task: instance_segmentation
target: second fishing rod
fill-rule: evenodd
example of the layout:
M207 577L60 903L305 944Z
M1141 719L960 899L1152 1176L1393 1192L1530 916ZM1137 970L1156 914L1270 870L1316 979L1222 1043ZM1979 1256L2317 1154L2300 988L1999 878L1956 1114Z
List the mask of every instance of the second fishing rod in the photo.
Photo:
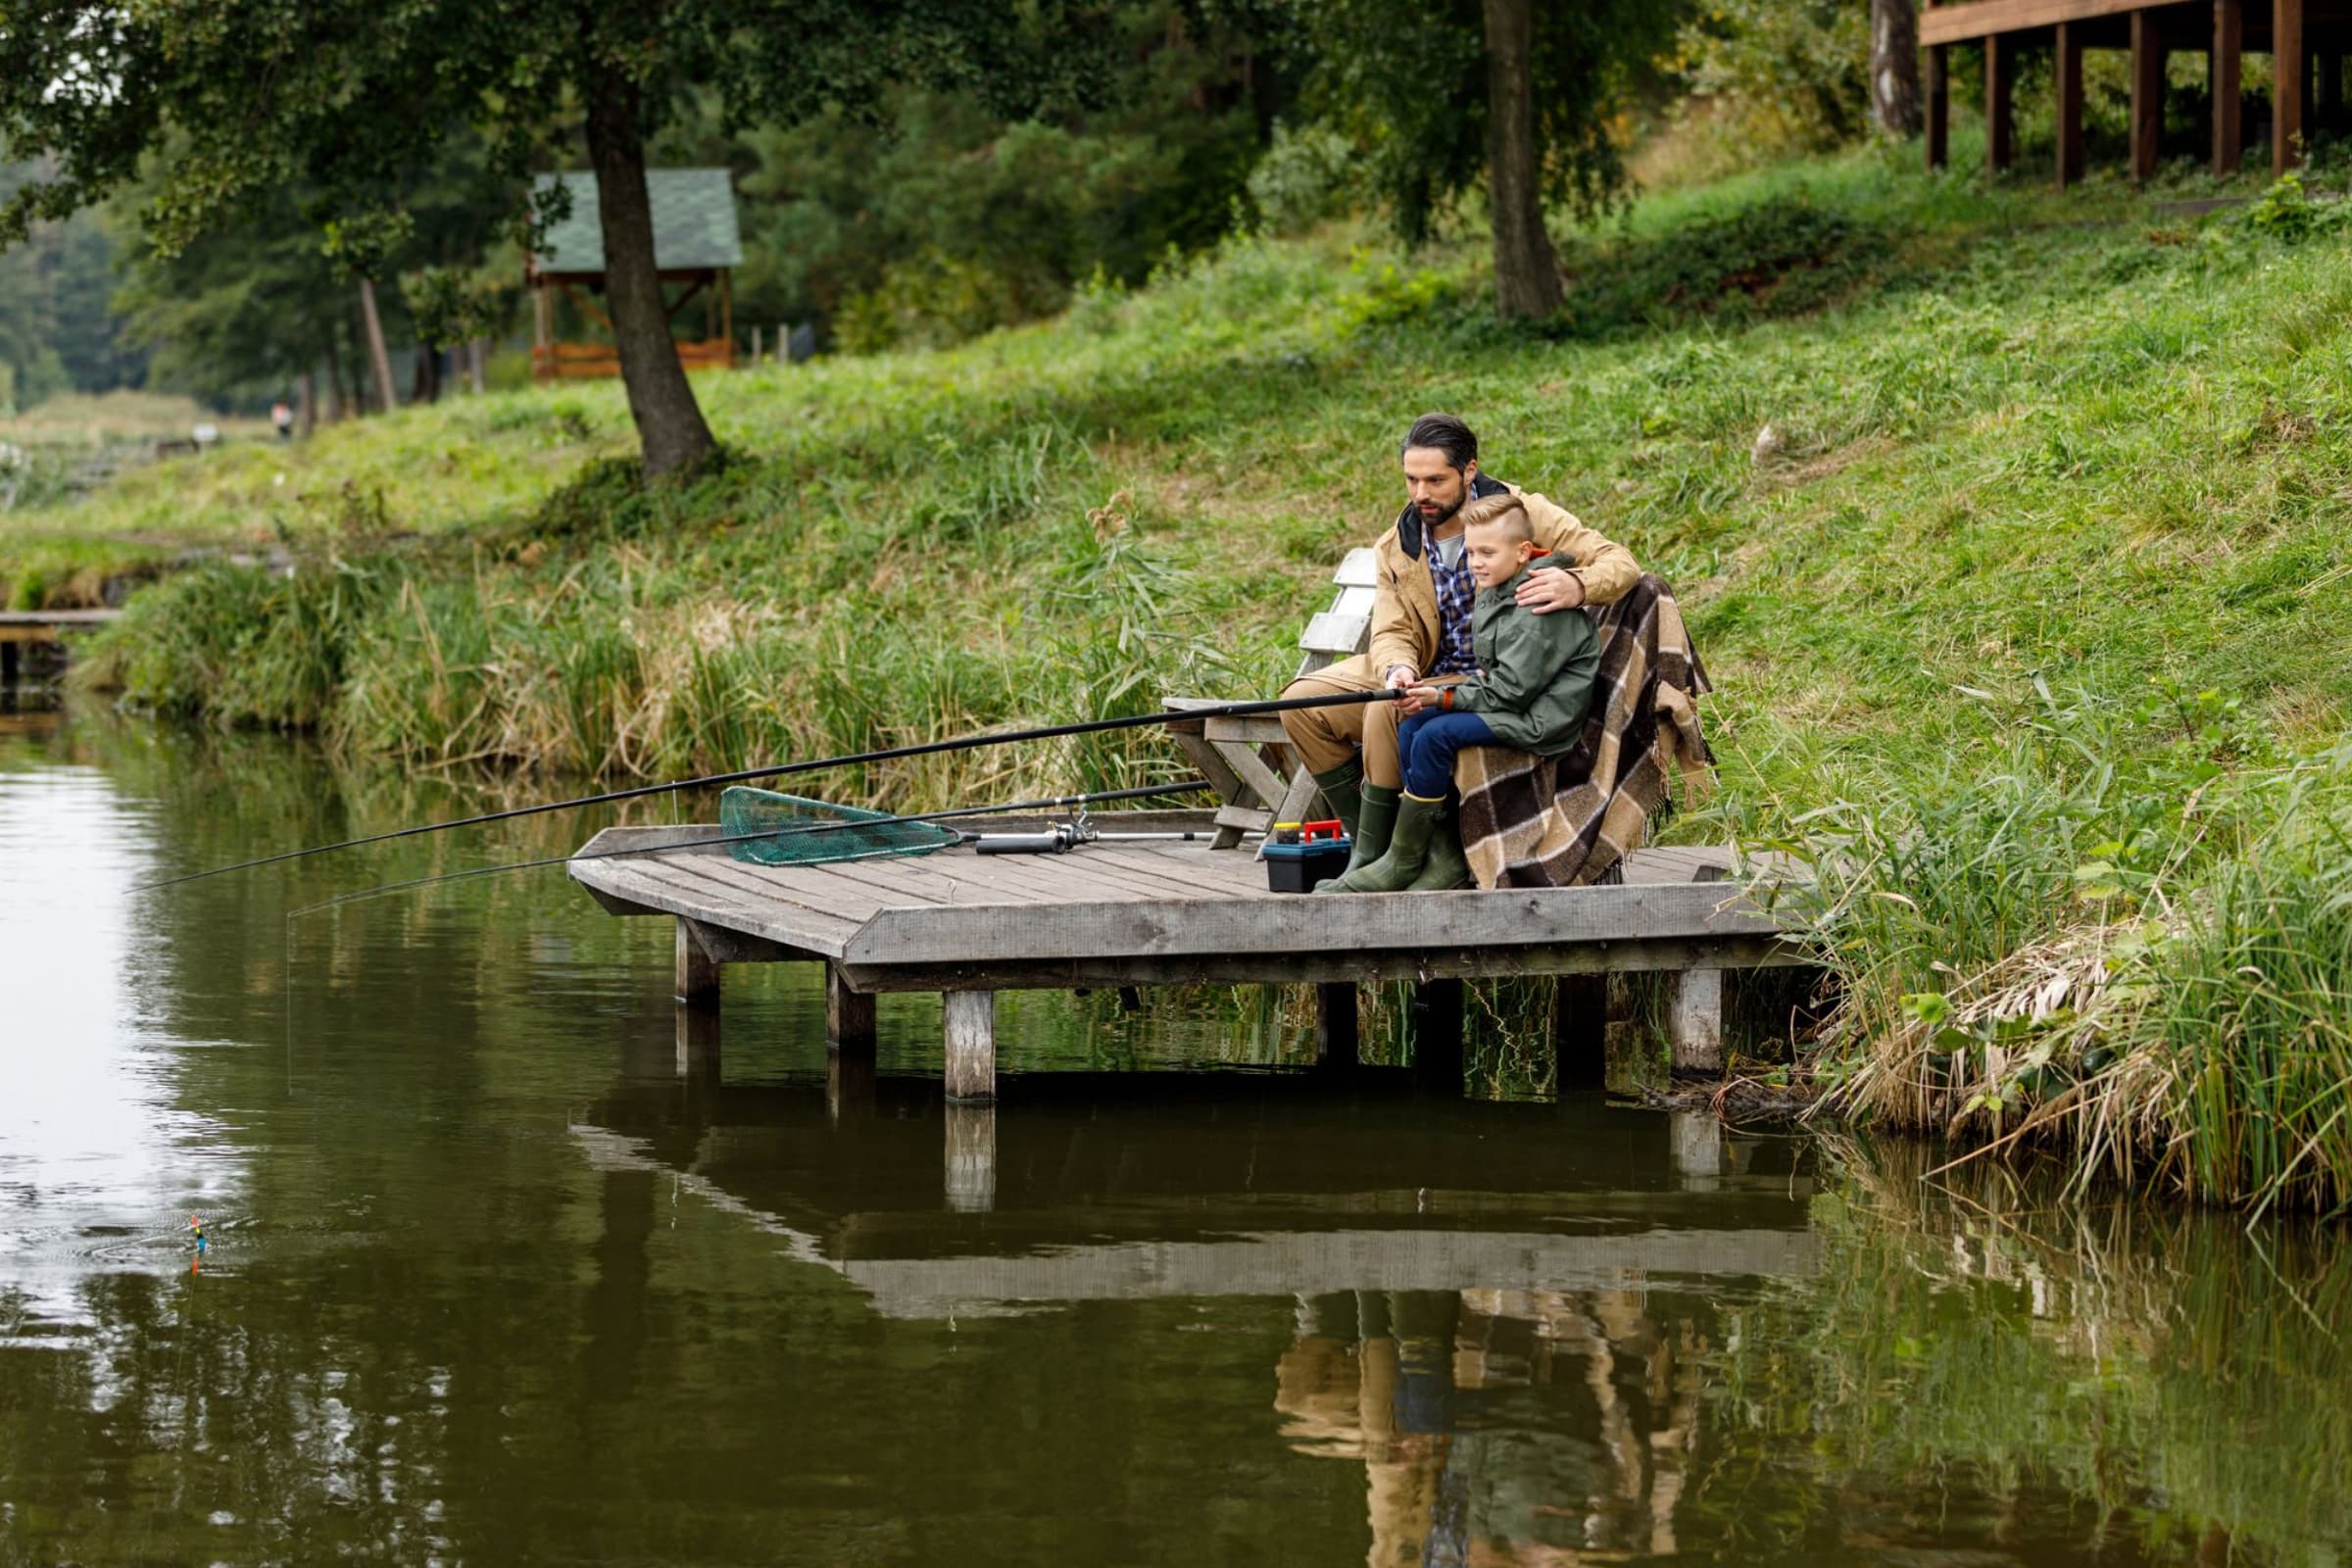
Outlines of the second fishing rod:
M135 892L167 887L328 853L425 834L654 796L780 777L837 767L852 766L973 749L1215 718L1254 716L1301 710L1397 701L1404 695L1399 689L1383 689L1307 697L1237 702L1208 708L1148 713L974 735L651 784L407 827L266 856L142 884Z

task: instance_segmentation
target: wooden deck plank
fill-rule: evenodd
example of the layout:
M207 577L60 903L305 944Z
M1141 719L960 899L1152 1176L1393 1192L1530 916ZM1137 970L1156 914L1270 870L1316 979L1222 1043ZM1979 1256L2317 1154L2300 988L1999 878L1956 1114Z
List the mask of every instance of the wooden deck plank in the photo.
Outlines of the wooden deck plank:
M778 901L762 906L731 900L710 884L674 864L649 858L642 860L595 863L570 869L574 878L613 897L657 912L678 914L838 958L861 922Z
M1173 956L1215 953L1288 954L1337 950L1488 946L1772 933L1778 923L1748 906L1737 888L1719 884L1354 895L1336 902L1275 897L1162 904L1076 904L1009 909L984 925L936 908L878 911L854 940L844 958L858 963L1012 960L1089 956Z

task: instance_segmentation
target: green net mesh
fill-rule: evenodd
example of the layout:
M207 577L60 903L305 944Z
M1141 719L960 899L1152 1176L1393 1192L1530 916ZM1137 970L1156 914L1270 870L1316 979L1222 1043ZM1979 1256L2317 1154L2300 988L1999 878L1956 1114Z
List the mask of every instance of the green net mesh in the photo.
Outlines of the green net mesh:
M739 785L723 790L719 807L722 831L727 838L775 831L777 836L729 843L729 855L738 861L770 865L806 864L880 857L925 854L960 840L956 829L930 823L893 820L883 813Z

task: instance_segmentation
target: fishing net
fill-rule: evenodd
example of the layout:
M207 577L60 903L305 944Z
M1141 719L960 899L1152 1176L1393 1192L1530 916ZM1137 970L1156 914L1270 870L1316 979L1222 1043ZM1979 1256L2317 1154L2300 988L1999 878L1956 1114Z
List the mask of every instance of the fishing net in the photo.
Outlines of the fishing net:
M744 839L727 845L730 857L739 861L768 865L806 864L891 856L922 855L961 840L957 830L932 823L895 819L885 813L739 785L723 790L719 804L722 834L732 840L742 835L775 833L776 837Z

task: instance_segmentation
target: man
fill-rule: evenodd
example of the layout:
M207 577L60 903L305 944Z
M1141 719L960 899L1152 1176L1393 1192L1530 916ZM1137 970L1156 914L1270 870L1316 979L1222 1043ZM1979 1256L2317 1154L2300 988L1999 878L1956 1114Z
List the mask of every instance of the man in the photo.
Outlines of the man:
M1369 651L1298 679L1282 695L1299 697L1450 683L1474 672L1472 618L1476 587L1464 551L1460 511L1470 500L1508 493L1519 495L1530 517L1534 542L1562 564L1526 573L1515 602L1538 615L1613 603L1633 588L1641 571L1631 555L1550 501L1479 472L1477 437L1461 418L1431 413L1416 419L1401 443L1400 462L1409 499L1394 526L1380 540ZM1382 777L1397 776L1397 721L1424 706L1410 695L1398 701L1288 711L1280 715L1292 746L1354 839L1350 871L1384 856L1396 821L1399 792L1365 781L1364 754L1372 755ZM1470 871L1450 820L1437 825L1422 870L1408 891L1466 886Z

